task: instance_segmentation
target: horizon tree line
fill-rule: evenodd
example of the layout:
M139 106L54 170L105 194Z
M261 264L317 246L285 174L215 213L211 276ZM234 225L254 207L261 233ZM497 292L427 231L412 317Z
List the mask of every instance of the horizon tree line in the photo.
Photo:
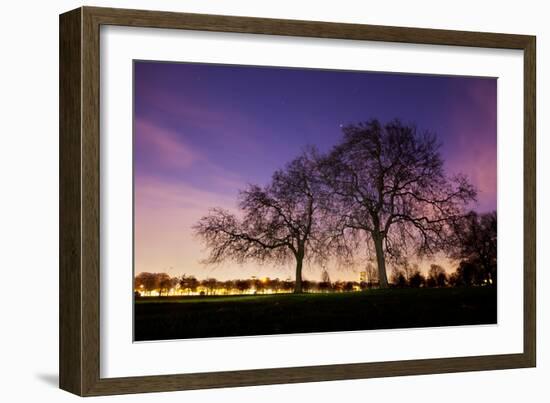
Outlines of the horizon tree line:
M166 273L141 272L134 277L134 291L138 297L144 296L193 295L220 295L278 293L288 293L293 292L295 284L294 280L265 277L261 278L256 278L221 280L212 277L208 277L200 280L194 276L185 274L172 277ZM417 264L410 265L406 263L401 266L394 266L391 273L389 286L393 288L433 288L475 286L485 286L490 285L483 269L468 261L461 261L454 272L449 273L441 266L437 264L431 264L427 274L421 273ZM376 275L360 281L348 280L332 280L325 269L319 281L302 279L302 286L304 291L322 293L362 291L379 287L379 283ZM374 266L370 262L367 266Z
M220 208L213 208L193 226L193 231L210 252L203 263L216 264L226 260L242 263L249 261L284 265L293 262L295 266L294 293L304 291L302 274L304 262L323 264L332 259L343 265L350 264L357 260L358 250L375 261L379 287L388 288L387 265L401 266L412 253L421 258L441 252L484 269L484 278L496 283L496 213L481 215L467 211L467 206L476 199L476 190L465 175L446 175L440 151L441 146L434 133L418 131L414 125L404 125L397 119L384 124L374 119L343 127L341 141L323 155L312 146L273 174L270 182L266 186L252 185L238 192L238 205L242 218ZM465 272L473 271L464 267Z

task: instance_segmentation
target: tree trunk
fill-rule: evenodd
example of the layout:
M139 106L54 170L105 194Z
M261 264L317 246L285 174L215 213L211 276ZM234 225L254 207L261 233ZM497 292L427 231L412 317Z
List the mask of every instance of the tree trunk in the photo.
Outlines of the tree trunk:
M380 288L388 288L388 283L385 264L385 257L383 247L383 240L382 236L378 233L374 233L373 238L375 245L375 247L377 262L379 278L379 284Z
M294 293L302 293L302 274L303 256L296 256L296 267L295 282Z

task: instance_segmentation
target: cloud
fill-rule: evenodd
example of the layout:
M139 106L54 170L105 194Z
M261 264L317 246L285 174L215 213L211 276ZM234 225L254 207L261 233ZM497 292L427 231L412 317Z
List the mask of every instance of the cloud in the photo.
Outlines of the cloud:
M236 193L237 189L243 188L246 184L241 175L231 171L215 162L205 154L185 142L182 133L172 129L163 128L143 118L136 118L134 127L135 133L135 145L136 177L144 176L149 177L158 176L165 180L170 177L178 182L180 186L193 179L197 182L201 182L209 188L222 189Z
M469 147L465 147L466 151L457 153L452 152L447 156L446 165L446 170L451 174L455 174L459 173L467 175L470 180L478 191L478 198L477 209L481 211L488 211L496 208L497 188L497 164L496 147L485 144L476 144Z
M137 176L135 184L135 191L136 209L141 208L145 210L151 209L156 210L182 212L189 216L192 212L207 212L210 207L219 206L230 209L234 209L235 198L223 193L202 190L187 184L173 181L164 180L151 176Z
M161 128L143 119L136 118L134 124L134 132L137 148L147 153L147 155L168 168L179 167L188 167L201 158L199 154L188 145L184 144L176 135L174 131Z
M497 158L496 81L488 79L468 82L463 89L465 96L460 102L455 102L449 110L448 123L447 129L449 133L446 137L448 143L444 145L444 154L446 161L446 168L449 173L462 173L467 175L478 190L478 201L476 209L480 211L488 211L496 208L497 192Z
M216 141L236 143L244 152L260 152L264 150L263 145L258 139L259 135L270 129L245 112L236 108L228 103L214 102L210 99L204 99L196 96L190 99L183 93L175 93L163 91L142 81L138 83L141 88L140 96L142 101L146 103L150 114L161 116L165 119L193 129L209 133L217 133L221 134L211 139Z

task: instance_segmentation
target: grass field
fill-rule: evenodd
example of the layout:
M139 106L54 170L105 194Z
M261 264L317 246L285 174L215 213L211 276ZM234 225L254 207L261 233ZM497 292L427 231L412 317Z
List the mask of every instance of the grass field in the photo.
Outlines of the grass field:
M402 328L486 324L495 324L497 316L495 287L472 288L394 289L334 294L291 294L239 296L137 298L135 304L135 341L275 334Z

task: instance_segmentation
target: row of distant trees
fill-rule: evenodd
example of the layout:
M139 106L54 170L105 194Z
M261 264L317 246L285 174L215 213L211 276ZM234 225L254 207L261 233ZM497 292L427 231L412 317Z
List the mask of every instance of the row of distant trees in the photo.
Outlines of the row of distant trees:
M480 267L467 261L462 261L454 272L448 274L440 265L434 264L431 265L427 275L422 274L417 267L413 266L406 269L400 268L393 268L391 276L391 283L393 287L402 288L408 287L412 288L429 287L427 288L478 286L493 286L493 281L485 275L484 270Z
M199 281L195 276L185 275L172 277L166 273L159 273L141 272L135 277L134 288L137 296L154 295L168 295L171 290L176 290L179 295L194 295L201 292L205 295L220 294L243 294L252 292L259 293L271 292L276 293L291 293L295 287L295 281L266 278L238 279L221 281L211 277ZM422 274L417 265L411 265L407 264L393 268L390 278L390 287L402 288L441 287L482 286L489 286L492 282L481 266L467 261L461 261L456 271L450 274L441 266L436 264L431 265L427 275ZM302 287L304 292L347 292L363 290L379 287L377 275L371 271L375 268L372 264L367 264L367 281L331 281L328 272L324 272L321 281L302 280Z
M167 273L152 273L142 272L135 277L135 291L141 295L167 295L171 289L182 295L188 295L201 293L205 295L224 294L264 293L268 292L277 293L289 293L294 290L295 282L291 280L285 280L266 278L222 280L211 278L200 280L193 276L170 277ZM372 283L352 281L311 281L303 279L302 286L304 291L313 292L342 292L362 290L376 286Z
M239 216L220 208L214 208L193 227L195 235L202 240L210 254L204 263L217 264L226 260L242 263L248 261L281 265L293 262L295 266L294 292L303 292L302 268L307 261L324 264L331 260L350 266L366 255L374 257L378 281L380 288L390 287L386 268L402 264L408 256L428 257L441 252L465 262L463 270L468 273L467 264L478 269L484 278L496 283L496 214L480 215L467 210L468 205L476 199L476 191L467 178L461 175L448 176L440 152L440 144L434 134L418 131L414 125L405 125L396 120L384 124L374 120L344 127L342 140L326 154L322 154L312 147L274 173L270 183L264 186L250 185L239 193Z

